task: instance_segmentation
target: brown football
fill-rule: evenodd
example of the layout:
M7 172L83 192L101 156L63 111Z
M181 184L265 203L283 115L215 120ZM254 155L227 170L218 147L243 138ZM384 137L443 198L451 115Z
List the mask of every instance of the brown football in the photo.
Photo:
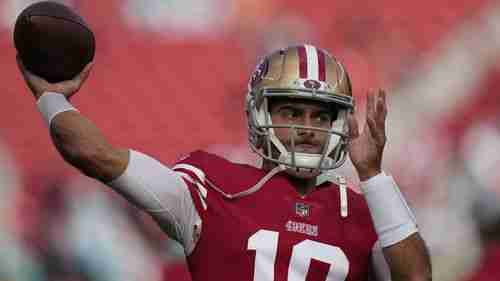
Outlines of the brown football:
M43 1L31 5L24 9L18 17L15 24L14 33L14 43L21 60L28 70L52 83L69 80L76 76L89 62L93 60L95 52L95 38L93 33L82 17L68 7L56 2L47 1Z

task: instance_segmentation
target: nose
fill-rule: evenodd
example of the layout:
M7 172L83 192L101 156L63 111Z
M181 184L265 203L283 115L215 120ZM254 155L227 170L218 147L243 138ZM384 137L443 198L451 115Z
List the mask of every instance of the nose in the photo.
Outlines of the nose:
M299 124L297 124L306 127L313 127L313 119L312 119L310 114L304 114L304 115ZM300 128L298 130L297 128L297 133L299 136L306 137L304 136L313 137L314 135L314 130L308 129L304 129Z

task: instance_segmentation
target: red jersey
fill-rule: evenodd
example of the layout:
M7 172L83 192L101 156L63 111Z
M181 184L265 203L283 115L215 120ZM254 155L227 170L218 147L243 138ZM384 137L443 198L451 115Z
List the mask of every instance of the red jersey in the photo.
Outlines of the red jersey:
M286 173L282 172L275 175L265 183L263 187L254 193L242 197L231 199L221 193L234 194L253 186L266 175L265 171L246 165L232 163L222 158L198 150L175 165L174 170L190 177L185 181L202 222L200 235L193 250L187 259L193 280L284 281L316 281L367 280L370 270L371 252L377 238L367 206L362 195L348 189L348 217L342 217L340 210L340 190L338 186L330 182L323 183L306 196L301 196L289 181Z

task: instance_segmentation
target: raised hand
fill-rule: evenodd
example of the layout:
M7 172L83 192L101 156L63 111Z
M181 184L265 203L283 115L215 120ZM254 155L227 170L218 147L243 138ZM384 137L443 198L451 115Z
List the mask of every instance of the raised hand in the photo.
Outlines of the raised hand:
M378 91L371 90L367 93L366 116L366 124L360 133L358 123L353 114L349 114L348 119L349 132L351 138L348 150L351 161L355 167L361 181L364 181L380 173L383 153L386 141L386 137L385 124L387 113L386 94L384 90L379 89Z
M34 74L27 70L18 55L16 58L18 66L28 86L37 100L44 92L56 92L64 95L68 99L78 91L88 77L90 73L93 63L91 62L77 75L73 79L56 83L49 83L44 79Z

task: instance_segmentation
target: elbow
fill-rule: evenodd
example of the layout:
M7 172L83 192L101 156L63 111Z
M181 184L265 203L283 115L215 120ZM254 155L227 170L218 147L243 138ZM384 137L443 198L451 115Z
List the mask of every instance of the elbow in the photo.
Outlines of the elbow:
M432 275L430 271L430 270L427 272L416 274L407 280L414 281L432 281Z
M124 170L128 162L128 151L116 149L108 143L99 131L88 122L86 123L81 120L73 127L69 125L61 124L59 128L55 122L51 130L51 136L55 146L65 161L82 172L84 174L90 177L106 182L114 178L118 174Z
M106 159L107 158L105 152L101 152L98 150L94 149L90 150L80 151L73 159L74 166L84 174L90 177L100 179Z
M407 274L391 274L393 278L390 278L394 281L432 281L432 273L430 267L424 269Z
M432 278L431 274L424 274L416 276L415 276L411 278L407 279L410 281L432 281Z
M430 263L422 272L418 274L412 279L410 280L417 281L432 281L432 271Z

